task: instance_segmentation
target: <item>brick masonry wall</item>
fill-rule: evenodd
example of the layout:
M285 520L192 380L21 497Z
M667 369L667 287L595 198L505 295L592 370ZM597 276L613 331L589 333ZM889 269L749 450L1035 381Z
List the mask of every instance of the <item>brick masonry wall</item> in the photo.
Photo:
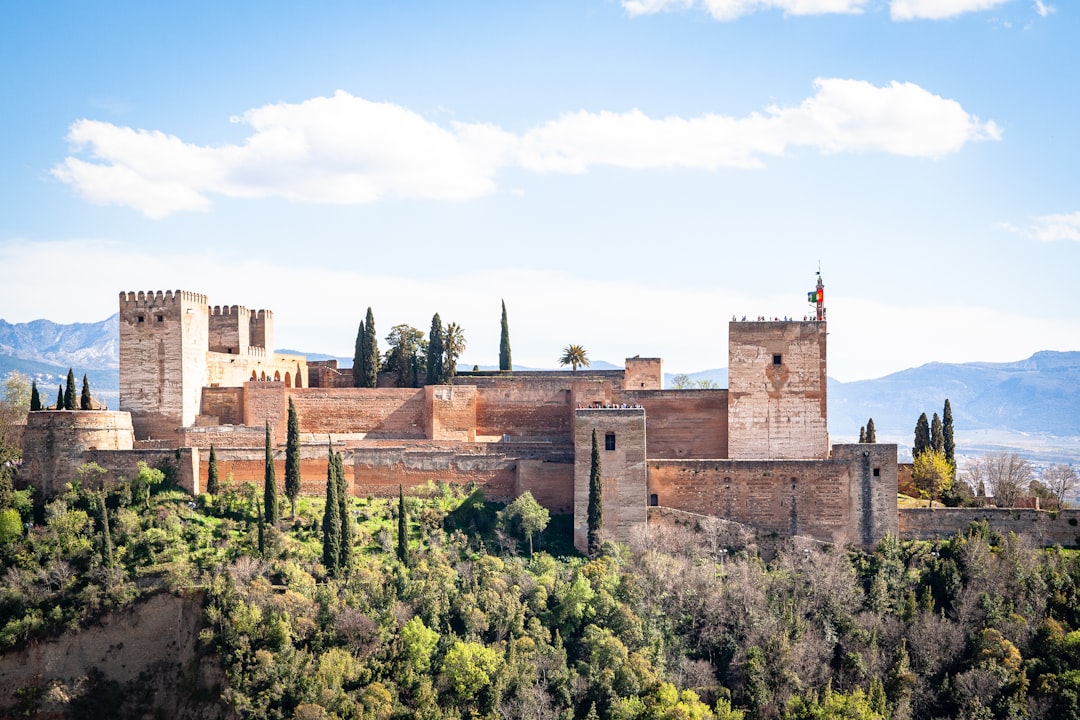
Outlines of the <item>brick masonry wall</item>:
M466 442L475 442L476 423L477 389L473 386L434 385L425 388L425 402L429 409L427 416L427 437L435 441L456 440Z
M274 443L284 443L287 436L287 402L285 385L280 382L260 382L244 383L244 425L264 429L265 439L265 423L269 423Z
M380 388L376 389L352 388L306 388L290 390L289 396L293 398L297 411L301 432L325 435L366 433L371 438L423 439L427 436L426 403L423 389Z
M538 502L552 513L569 513L573 511L574 475L574 462L549 462L545 460L522 459L517 461L517 473L514 492L515 497L529 491Z
M571 392L565 378L559 381L536 382L531 379L527 383L508 380L489 387L485 386L478 388L476 407L476 435L499 436L505 435L536 438L549 438L559 443L570 440L572 416Z
M135 446L131 415L125 412L97 411L42 411L29 413L23 435L23 449L24 463L19 472L20 478L35 485L48 497L62 490L65 483L75 478L77 469L85 462L84 453L89 450L130 450Z
M623 390L661 390L663 386L663 362L661 358L643 358L638 357L625 359L625 372Z
M244 415L244 387L210 387L204 389L202 397L201 415L211 418L217 418L217 423L224 425L243 425Z
M695 458L727 458L727 390L670 390L652 392L629 392L616 394L615 399L618 403L639 404L645 408L647 427L647 457L659 459Z
M906 539L927 539L946 538L966 529L972 522L986 521L992 530L1002 533L1013 533L1030 537L1037 545L1054 545L1073 546L1080 545L1080 510L1065 510L1057 512L1042 511L1031 509L981 508L936 508L903 508L898 511L899 537Z

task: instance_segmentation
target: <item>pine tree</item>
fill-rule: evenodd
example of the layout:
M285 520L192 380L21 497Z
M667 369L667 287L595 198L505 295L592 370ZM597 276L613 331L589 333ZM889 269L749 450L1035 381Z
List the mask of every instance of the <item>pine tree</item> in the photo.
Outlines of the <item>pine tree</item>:
M341 521L340 512L340 507L337 495L338 485L334 460L335 454L331 446L329 450L326 492L322 525L323 547L323 564L331 577L337 577L340 567Z
M396 552L399 559L403 564L407 564L408 558L408 521L406 510L403 490L403 486L399 484L398 526Z
M437 313L433 316L429 333L426 361L426 384L431 385L443 382L446 378L444 370L444 333L440 315Z
M212 495L217 495L220 491L220 486L215 447L211 443L208 464L208 470L206 492Z
M76 410L75 399L76 387L74 374L72 369L70 367L67 378L66 388L63 393L63 409L68 410Z
M377 387L380 360L377 336L375 328L372 309L368 307L364 323L366 334L363 348L364 356L362 386L372 388Z
M290 397L288 407L288 416L285 475L285 493L290 502L291 513L295 518L296 503L301 490L300 455L300 438L298 417L293 399Z
M512 371L512 364L508 325L506 306L503 299L502 304L501 328L499 362L499 367L500 371Z
M930 429L931 447L934 450L944 452L944 445L943 428L942 423L937 413L933 413Z
M861 425L860 429L858 443L861 444L866 443L866 427Z
M913 448L913 457L918 455L931 448L931 441L929 424L925 412L919 416L915 429Z
M876 443L876 429L874 423L873 418L869 418L866 427L866 443Z
M944 405L942 423L943 449L946 459L955 466L955 444L953 418L950 401L946 398Z
M42 405L40 395L36 385L36 380L32 381L31 393L30 410L33 411L42 411Z
M82 387L80 401L80 410L92 410L92 400L88 382L88 378L85 372L82 381Z
M603 515L602 500L602 476L600 455L598 445L596 429L592 430L592 446L587 513L587 536L588 554L593 557L598 554L602 540Z
M353 547L353 523L351 514L349 510L349 492L341 453L335 453L335 473L338 486L337 493L339 508L341 535L339 554L339 569L346 572L350 569Z
M65 408L63 387L62 385L58 387L58 392L55 410L62 410Z
M352 372L353 382L353 387L363 387L364 369L366 355L364 350L366 339L366 331L364 322L361 320L355 342Z
M265 522L272 526L276 526L280 518L276 478L276 472L271 441L271 429L267 420L266 425L264 489L264 512Z

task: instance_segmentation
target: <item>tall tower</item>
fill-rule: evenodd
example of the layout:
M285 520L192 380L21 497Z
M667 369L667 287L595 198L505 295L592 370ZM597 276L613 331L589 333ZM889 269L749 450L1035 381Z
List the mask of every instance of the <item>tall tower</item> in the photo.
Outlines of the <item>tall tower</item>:
M154 439L175 440L177 428L193 424L200 410L202 389L207 383L207 353L209 346L209 308L206 295L177 290L162 292L121 292L119 296L120 325L120 410L130 412L136 440Z
M730 322L729 331L728 454L731 459L823 459L828 457L826 353L826 331L823 284L819 273L817 288L808 295L816 307L814 320Z

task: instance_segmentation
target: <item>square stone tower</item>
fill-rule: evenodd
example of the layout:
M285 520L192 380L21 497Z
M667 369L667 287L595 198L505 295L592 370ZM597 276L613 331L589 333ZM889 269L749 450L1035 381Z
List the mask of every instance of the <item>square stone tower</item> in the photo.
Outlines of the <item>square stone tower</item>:
M792 321L730 322L729 328L728 450L730 459L824 459L828 457L826 354L826 324L823 320Z
M587 551L589 483L591 471L592 436L595 429L601 463L603 538L627 543L634 529L645 525L647 518L646 426L644 408L586 408L576 410L574 428L575 461L574 470L574 545L582 552Z
M209 346L209 308L206 295L177 290L162 292L121 292L119 296L120 356L120 410L130 412L136 440L154 439L175 440L177 428L193 424L200 410L202 389L207 383L207 353Z

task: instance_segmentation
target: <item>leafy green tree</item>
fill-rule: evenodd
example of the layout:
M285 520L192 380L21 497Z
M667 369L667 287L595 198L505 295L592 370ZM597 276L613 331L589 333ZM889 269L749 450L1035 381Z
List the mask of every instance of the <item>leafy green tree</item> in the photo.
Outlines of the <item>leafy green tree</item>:
M587 540L588 552L590 556L597 556L602 542L603 515L602 500L602 470L596 430L595 427L592 432L592 442L589 487L587 511Z
M533 535L543 532L550 520L550 512L537 502L530 491L526 491L509 504L503 511L504 516L508 521L516 518L526 538L529 546L529 556L533 555Z
M866 427L866 443L876 443L876 430L874 422L872 417L868 419Z
M950 400L946 399L944 403L942 423L943 449L946 459L955 466L955 442L953 417Z
M339 507L341 538L339 549L339 569L346 572L351 568L354 539L352 515L349 510L349 498L348 483L344 469L342 453L335 453L334 461L335 467L335 474L338 485L337 492Z
M426 343L423 332L407 324L399 324L392 328L386 339L391 348L386 353L382 369L398 373L398 387L417 387L417 380L416 373L419 368L416 361L426 350Z
M398 521L396 551L398 559L405 565L408 561L408 519L403 490L403 485L399 484Z
M372 309L368 307L364 323L365 331L365 338L363 346L362 387L377 388L380 357Z
M165 479L165 474L161 469L149 467L145 461L138 461L136 477L131 482L132 499L135 504L141 504L148 508L150 507L150 498L154 488L160 485Z
M452 381L456 374L458 362L467 345L463 329L458 323L450 323L445 328L443 341L444 351L444 373L447 380Z
M932 448L929 423L925 412L919 416L915 430L912 454L913 458Z
M419 673L427 673L431 666L431 658L437 647L439 638L439 633L427 627L419 616L415 616L402 627L400 635L404 658L408 661L410 667Z
M560 365L572 365L572 371L576 373L578 366L588 367L590 364L586 351L583 346L575 344L570 344L565 347L562 354L559 359Z
M0 547L6 546L22 538L23 532L23 521L19 511L13 508L0 510Z
M328 454L328 465L327 480L322 527L323 550L322 557L323 564L331 577L337 577L340 569L341 551L341 522L340 505L338 497L339 482L337 476L335 454L331 445Z
M352 373L354 387L364 387L364 378L365 374L364 369L366 359L365 346L367 338L365 323L361 320L355 342Z
M449 688L459 701L470 703L476 699L479 693L491 684L495 678L500 665L500 657L491 647L475 642L458 641L453 644L444 657L442 664L442 672Z
M95 494L99 522L101 526L101 552L103 565L107 568L113 567L113 545L105 493L102 489Z
M31 394L31 398L30 411L38 411L42 410L42 405L39 392L36 385L36 380L32 381Z
M285 493L290 502L291 514L295 517L296 509L296 503L301 490L300 447L300 436L298 416L293 399L291 396L288 404L286 458L285 471Z
M270 427L268 420L265 424L265 461L264 484L264 514L265 522L271 526L276 526L280 518L280 513L278 501L278 493L276 479L276 470L274 461Z
M76 383L73 371L70 367L67 377L66 387L63 393L63 409L68 410L76 410Z
M954 469L946 459L942 450L929 449L914 457L912 477L915 484L922 494L929 499L929 506L932 507L933 500L937 497L951 485L954 474Z
M217 463L215 446L211 443L208 462L206 493L213 495L218 495L220 491L219 473Z
M446 378L444 367L444 332L440 316L437 312L433 317L428 337L426 361L426 384L431 385L443 382Z
M502 300L502 307L500 341L499 364L499 370L507 372L512 371L512 363L508 324L507 314L505 300Z
M80 410L92 410L92 399L87 376L84 372L84 376L82 380L82 386L80 400Z
M930 428L931 445L932 449L944 452L944 441L942 425L941 421L936 411L933 415Z

